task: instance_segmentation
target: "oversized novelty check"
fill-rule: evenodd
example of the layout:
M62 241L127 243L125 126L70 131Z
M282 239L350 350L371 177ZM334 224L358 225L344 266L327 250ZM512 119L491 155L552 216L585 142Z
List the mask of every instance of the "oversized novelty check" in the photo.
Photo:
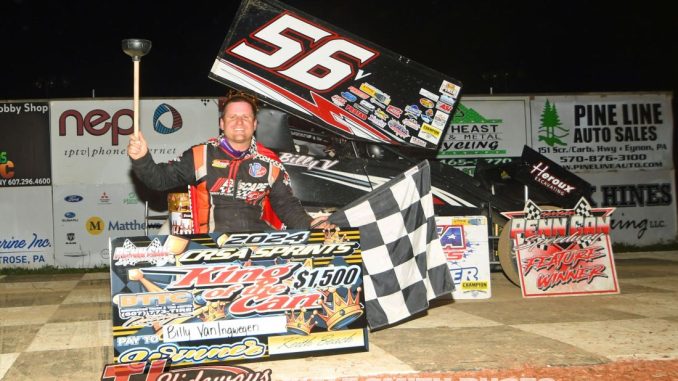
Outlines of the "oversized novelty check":
M367 350L366 322L362 289L362 262L358 230L343 230L330 233L315 230L274 232L116 238L111 240L111 272L112 312L115 361L119 364L168 358L176 366L235 360L255 359L310 352L314 354L342 349Z

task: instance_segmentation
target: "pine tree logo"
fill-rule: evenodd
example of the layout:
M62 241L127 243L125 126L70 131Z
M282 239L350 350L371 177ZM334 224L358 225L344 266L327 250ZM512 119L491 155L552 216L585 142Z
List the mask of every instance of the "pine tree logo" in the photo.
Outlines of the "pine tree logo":
M543 141L548 145L552 147L557 144L563 146L568 145L560 139L569 135L569 129L563 128L557 112L555 104L551 104L548 99L547 99L540 118L541 124L539 132L544 134L538 136L539 141Z

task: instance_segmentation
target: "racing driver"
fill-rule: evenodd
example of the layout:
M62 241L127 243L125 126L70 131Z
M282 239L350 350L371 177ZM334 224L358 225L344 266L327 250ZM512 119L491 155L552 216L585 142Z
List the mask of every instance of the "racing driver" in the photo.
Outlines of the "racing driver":
M326 222L327 217L323 216L313 219L306 213L298 199L293 195L288 174L280 160L273 151L256 142L254 135L257 127L257 104L255 98L245 93L238 92L230 94L223 103L219 120L220 136L186 150L179 158L166 163L155 163L148 149L148 145L140 131L138 136L131 135L127 152L132 161L132 168L137 177L151 189L162 191L190 184L193 204L194 233L219 232L245 232L287 228L304 229L315 227L326 229L333 227Z

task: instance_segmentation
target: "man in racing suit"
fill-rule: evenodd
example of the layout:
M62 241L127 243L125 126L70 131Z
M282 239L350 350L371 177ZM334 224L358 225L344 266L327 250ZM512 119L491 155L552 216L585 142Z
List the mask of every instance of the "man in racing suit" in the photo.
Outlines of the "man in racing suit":
M137 177L150 188L163 191L185 185L192 185L194 233L217 232L260 231L287 228L307 229L312 226L327 229L326 217L319 217L314 220L306 213L300 202L292 193L288 174L275 153L257 142L253 135L257 127L256 112L256 100L248 95L238 93L228 97L224 103L219 123L222 133L219 137L185 151L181 157L167 163L155 163L148 150L148 146L140 131L137 137L131 135L127 153L132 160L132 168Z

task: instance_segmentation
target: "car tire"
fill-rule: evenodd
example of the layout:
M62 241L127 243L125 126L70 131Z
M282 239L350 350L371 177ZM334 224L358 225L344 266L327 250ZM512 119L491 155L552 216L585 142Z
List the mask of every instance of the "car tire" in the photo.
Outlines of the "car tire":
M513 249L513 242L510 238L510 219L503 227L499 237L497 253L502 270L508 280L516 286L520 287L520 276L515 252ZM557 207L548 205L540 206L540 210L549 210L562 209Z

